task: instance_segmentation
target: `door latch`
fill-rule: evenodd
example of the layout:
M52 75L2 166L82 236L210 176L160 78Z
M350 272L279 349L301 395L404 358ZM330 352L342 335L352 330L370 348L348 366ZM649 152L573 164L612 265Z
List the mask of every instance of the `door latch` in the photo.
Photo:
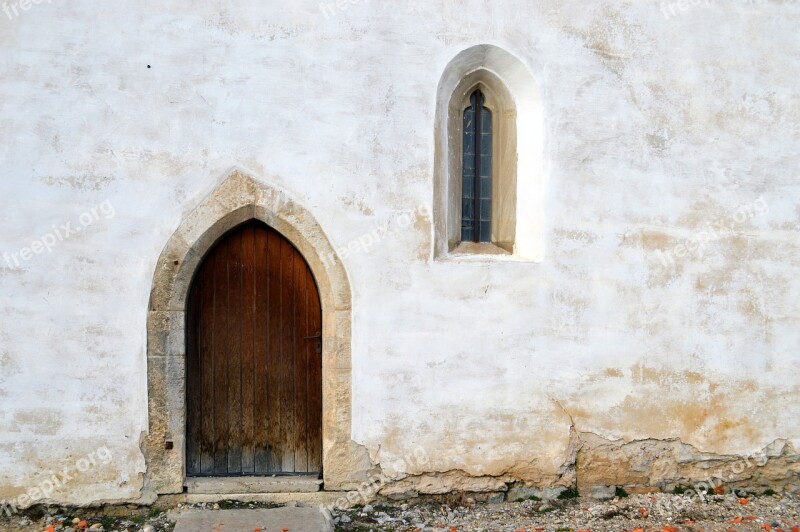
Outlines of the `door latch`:
M318 334L310 336L306 336L305 339L309 340L310 339L316 339L316 353L321 355L322 351L322 335L323 334L319 333Z

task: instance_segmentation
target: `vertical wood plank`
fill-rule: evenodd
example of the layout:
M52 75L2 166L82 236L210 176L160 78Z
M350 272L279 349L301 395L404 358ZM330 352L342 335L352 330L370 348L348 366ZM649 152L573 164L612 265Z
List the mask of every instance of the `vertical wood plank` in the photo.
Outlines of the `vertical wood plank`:
M242 233L242 343L241 388L241 446L242 450L241 461L242 474L255 474L254 462L255 458L255 406L254 402L255 384L254 380L255 372L255 344L256 336L255 317L256 313L255 302L256 291L255 262L255 225L251 223L246 226Z
M294 310L295 332L295 347L294 351L295 361L294 419L295 435L293 446L295 455L294 472L308 472L308 454L307 445L308 441L307 418L308 394L307 383L309 362L308 347L316 341L307 337L313 335L308 331L307 310L307 275L308 267L298 251L294 249Z
M281 436L283 427L280 412L282 407L281 398L281 369L282 365L281 318L281 237L274 231L270 230L268 234L268 381L268 472L278 472L282 471Z
M200 424L202 423L201 386L199 351L199 329L198 324L202 307L199 299L201 295L199 283L193 283L189 293L186 316L186 373L187 377L186 388L186 407L187 411L186 422L187 435L186 440L186 465L188 474L197 474L201 472L200 435Z
M312 343L309 347L308 376L307 392L308 410L308 472L321 472L322 466L322 355L316 352L316 345ZM318 289L312 273L307 268L308 330L315 334L322 334L322 315Z
M229 421L228 444L228 474L242 473L242 439L241 435L242 427L242 404L241 399L242 377L241 373L242 355L242 323L243 319L242 266L242 230L237 230L229 236L228 263L228 283L229 303L227 319L228 335L228 347L227 351L228 365L228 411Z
M281 352L281 368L280 372L281 388L280 411L282 432L281 439L282 472L294 472L294 450L295 434L293 405L294 399L294 364L295 360L294 305L294 262L295 250L287 240L281 239L281 336L282 345Z
M268 302L269 289L268 264L268 232L265 226L256 226L254 239L255 253L254 259L255 267L255 303L256 309L254 329L254 356L255 360L254 379L254 402L255 448L254 469L256 474L263 474L269 472L268 449L269 444L268 431L269 412L268 407Z
M211 474L214 470L214 327L214 307L215 287L214 283L215 263L218 251L214 250L206 257L195 282L199 282L201 314L198 325L199 331L199 355L201 368L200 373L201 404L200 413L201 417L200 444L201 463L199 471L203 474Z
M214 474L228 474L228 469L228 401L227 332L227 318L229 309L228 300L229 295L228 284L228 242L224 240L218 244L218 255L215 261L214 282L214 343L213 347L214 369Z

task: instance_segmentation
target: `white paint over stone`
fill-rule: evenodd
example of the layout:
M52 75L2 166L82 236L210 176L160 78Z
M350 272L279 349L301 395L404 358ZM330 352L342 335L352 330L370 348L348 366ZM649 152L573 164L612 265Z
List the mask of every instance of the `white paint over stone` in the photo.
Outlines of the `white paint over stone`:
M13 499L103 446L114 460L76 475L49 498L74 503L138 498L145 468L139 437L147 429L146 340L147 304L157 258L179 224L235 165L308 208L339 252L353 286L352 435L389 472L399 464L409 473L461 470L471 475L506 475L547 485L567 457L571 416L578 430L612 438L677 438L708 453L747 454L783 437L800 446L797 349L800 338L800 191L799 6L786 1L701 2L673 12L654 1L500 0L353 2L322 10L317 1L111 2L45 1L0 22L0 253L18 254L85 213L100 213L79 232L25 261L0 264L0 499ZM433 261L432 222L436 89L446 65L463 50L482 42L502 48L521 60L540 84L544 117L545 237L543 262ZM421 448L427 460L399 462Z

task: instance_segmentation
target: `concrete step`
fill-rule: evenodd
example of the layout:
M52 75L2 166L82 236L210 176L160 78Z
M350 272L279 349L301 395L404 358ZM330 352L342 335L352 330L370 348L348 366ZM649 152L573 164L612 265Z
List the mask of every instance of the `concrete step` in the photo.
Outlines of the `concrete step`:
M177 518L174 532L252 532L258 530L265 532L284 530L291 532L333 532L333 525L323 512L316 508L289 507L270 509L214 510L199 510L193 509L182 512Z
M316 492L320 490L323 481L316 476L310 476L242 477L187 477L185 483L188 494L227 494L258 493L301 493Z

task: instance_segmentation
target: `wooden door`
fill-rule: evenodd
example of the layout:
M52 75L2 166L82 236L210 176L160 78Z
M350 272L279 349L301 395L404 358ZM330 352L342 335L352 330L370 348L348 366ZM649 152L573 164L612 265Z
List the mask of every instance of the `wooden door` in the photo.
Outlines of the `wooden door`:
M317 286L305 260L286 238L262 223L253 221L237 227L224 236L205 257L193 280L188 300L187 321L187 475L192 476L224 476L311 473L321 472L322 397L320 340L321 310Z

